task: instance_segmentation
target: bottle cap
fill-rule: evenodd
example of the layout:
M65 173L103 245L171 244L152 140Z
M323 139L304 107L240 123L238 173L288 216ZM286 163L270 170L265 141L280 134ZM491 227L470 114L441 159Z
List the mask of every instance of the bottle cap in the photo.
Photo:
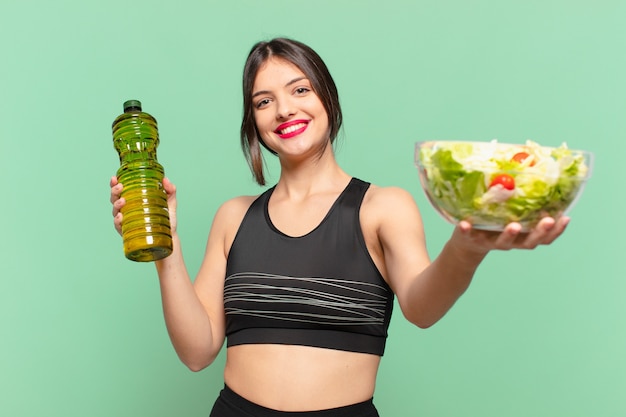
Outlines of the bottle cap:
M138 100L129 100L123 103L124 111L124 112L137 111L141 111L142 109L141 102Z

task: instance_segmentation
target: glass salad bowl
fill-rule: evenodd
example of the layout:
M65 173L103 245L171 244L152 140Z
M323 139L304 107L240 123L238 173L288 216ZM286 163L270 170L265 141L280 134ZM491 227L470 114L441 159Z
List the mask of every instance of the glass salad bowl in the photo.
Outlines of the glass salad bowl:
M475 228L496 231L501 231L508 223L519 222L525 232L532 229L542 217L551 216L556 219L568 212L579 198L592 170L593 156L591 152L568 149L565 143L558 147L545 147L531 141L521 144L508 144L495 141L487 142L447 141L429 141L417 142L415 146L415 160L421 184L429 201L440 215L449 222L455 224L462 220L468 220Z

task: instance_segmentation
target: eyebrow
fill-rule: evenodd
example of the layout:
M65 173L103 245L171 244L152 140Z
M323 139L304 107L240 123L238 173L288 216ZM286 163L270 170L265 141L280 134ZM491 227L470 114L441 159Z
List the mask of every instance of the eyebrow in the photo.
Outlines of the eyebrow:
M307 76L301 76L303 77L298 77L293 79L285 84L285 87L287 87L298 82L303 80L307 80ZM252 94L252 98L256 97L257 96L270 93L271 92L266 90L262 90L256 92Z

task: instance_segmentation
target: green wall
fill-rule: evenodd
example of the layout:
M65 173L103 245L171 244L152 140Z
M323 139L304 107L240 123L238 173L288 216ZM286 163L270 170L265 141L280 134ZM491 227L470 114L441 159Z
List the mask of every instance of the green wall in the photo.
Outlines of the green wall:
M479 0L407 1L146 1L0 0L0 173L3 182L0 299L0 415L13 417L45 415L71 417L206 416L221 385L222 355L214 366L195 375L183 367L170 345L163 322L156 275L152 265L131 263L123 257L121 242L112 225L108 182L119 164L111 141L111 125L126 99L137 98L159 121L161 140L159 158L178 187L180 230L190 271L197 272L213 213L222 201L239 194L258 194L238 146L241 67L253 42L282 34L309 43L324 57L337 81L345 113L345 127L337 156L349 173L380 185L397 185L411 191L422 209L430 250L435 256L453 229L432 210L422 193L412 159L414 141L432 138L537 142L593 151L597 157L593 177L571 214L573 219L565 235L553 245L535 250L492 253L482 265L470 290L442 321L428 331L410 327L396 309L374 399L383 416L509 417L546 416L626 416L626 280L623 208L626 202L622 180L626 150L626 2L615 0L574 1L556 0L497 1ZM270 181L276 181L277 167L270 161Z

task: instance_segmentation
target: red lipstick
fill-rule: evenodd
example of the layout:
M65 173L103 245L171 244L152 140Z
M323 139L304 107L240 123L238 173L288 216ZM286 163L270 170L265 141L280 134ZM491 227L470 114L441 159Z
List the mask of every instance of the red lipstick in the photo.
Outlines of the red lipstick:
M306 130L308 126L309 121L301 119L299 120L295 120L283 123L276 128L274 132L276 134L282 139L288 139L296 136L300 134Z

